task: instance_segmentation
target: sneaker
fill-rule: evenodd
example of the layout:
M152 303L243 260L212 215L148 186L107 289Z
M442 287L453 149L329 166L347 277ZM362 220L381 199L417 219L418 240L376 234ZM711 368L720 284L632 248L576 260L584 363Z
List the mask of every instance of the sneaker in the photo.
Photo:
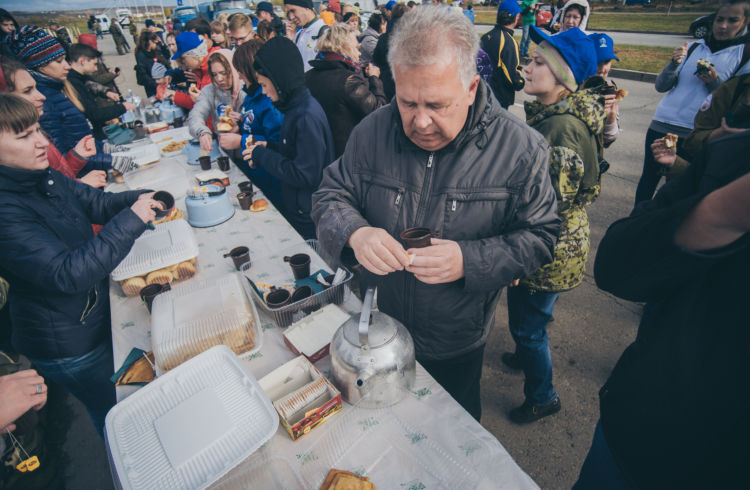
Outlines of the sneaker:
M509 416L514 423L521 424L530 423L552 414L559 412L561 408L561 405L559 397L555 397L552 401L544 405L540 405L536 406L526 401L520 406L510 411Z
M520 360L515 353L506 352L501 355L501 361L508 367L514 370L521 370L522 366Z

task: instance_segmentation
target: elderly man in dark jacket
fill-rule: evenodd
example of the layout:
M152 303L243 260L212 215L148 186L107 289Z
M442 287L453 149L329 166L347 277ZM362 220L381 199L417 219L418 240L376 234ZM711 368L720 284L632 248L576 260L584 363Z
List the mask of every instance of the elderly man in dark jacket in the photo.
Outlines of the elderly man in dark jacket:
M364 119L354 130L343 156L326 169L319 191L314 194L313 215L323 249L336 258L349 246L367 271L365 281L378 286L378 308L404 323L414 338L417 359L458 402L479 420L481 413L479 390L484 346L494 321L494 311L503 287L550 261L560 224L556 211L556 200L548 172L548 147L543 137L500 107L476 72L477 35L466 17L448 9L425 6L405 14L391 37L389 60L394 69L397 92L395 100ZM395 237L409 227L424 226L441 235L429 247L405 250ZM447 41L434 44L433 35L439 30Z
M594 270L598 287L626 300L648 303L634 342L625 350L599 394L601 419L595 430L593 443L575 488L580 489L679 489L738 488L747 486L748 440L750 436L750 392L746 387L750 374L750 323L747 316L748 280L750 273L750 161L737 156L750 154L750 131L713 140L679 178L664 186L654 199L638 206L629 217L612 224L599 246Z

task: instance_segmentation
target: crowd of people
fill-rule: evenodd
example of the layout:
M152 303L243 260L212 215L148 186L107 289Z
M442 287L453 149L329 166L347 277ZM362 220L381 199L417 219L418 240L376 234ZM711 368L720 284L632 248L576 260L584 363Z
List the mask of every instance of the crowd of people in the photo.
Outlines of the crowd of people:
M516 350L502 354L502 363L524 374L524 402L508 414L513 423L528 424L561 411L547 334L558 295L581 285L591 244L587 209L603 191L602 176L609 166L604 155L620 134L619 103L625 93L607 78L617 55L609 35L585 32L592 9L586 0L560 2L549 25L536 27L537 0L502 0L495 27L480 38L474 30L472 9L389 1L363 23L357 5L331 0L316 11L311 0L284 0L286 20L277 16L270 2L260 2L253 17L241 13L158 24L150 19L133 33L136 80L151 100L170 100L187 113L187 128L206 153L218 144L304 238L317 238L328 260L357 267L361 284L378 287L378 308L405 324L413 338L418 362L478 421L481 417L480 383L485 347L503 290L507 288L508 325ZM750 335L740 311L749 261L750 172L744 152L750 144L750 0L724 0L707 37L678 47L656 81L656 90L665 92L646 134L644 163L631 216L613 223L598 248L594 271L599 287L625 299L646 303L636 340L621 357L600 393L601 418L575 488L701 488L740 481L746 452L736 450L750 434L750 394L739 388L750 372ZM109 171L128 173L134 163L104 139L107 126L135 107L122 96L93 39L72 40L63 27L22 25L0 8L0 214L6 229L0 236L0 300L4 300L11 341L1 346L28 357L35 369L0 377L0 428L9 433L18 417L44 404L48 381L57 383L84 403L99 434L114 397L108 277L161 207L150 191L102 192ZM416 225L433 231L429 247L405 248L399 233ZM533 99L524 103L525 121L508 112L520 90ZM119 25L112 35L121 56L130 50ZM233 122L230 131L216 130L225 113ZM669 181L654 197L661 175ZM520 46L512 35L522 25Z

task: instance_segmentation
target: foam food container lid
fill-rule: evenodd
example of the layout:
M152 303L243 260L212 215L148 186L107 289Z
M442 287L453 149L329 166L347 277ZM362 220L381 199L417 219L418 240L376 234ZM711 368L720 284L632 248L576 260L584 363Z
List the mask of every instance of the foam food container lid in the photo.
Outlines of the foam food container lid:
M124 174L124 180L130 189L136 190L143 189L164 190L170 193L177 199L184 197L189 186L187 178L183 166L173 159L164 159L157 165L134 170Z
M132 157L137 165L140 166L146 165L150 163L157 162L161 156L160 148L154 144L147 144L138 146L123 152L115 152L111 154L114 156L128 156Z
M199 255L198 245L193 231L187 221L179 219L159 224L155 230L146 230L135 242L129 253L110 275L114 281L121 281L129 278L146 274L155 270L189 260Z
M174 368L189 359L215 345L224 344L231 348L234 353L248 355L258 351L262 344L262 331L258 315L253 302L248 299L240 283L238 274L229 274L223 276L185 284L159 295L154 299L151 315L152 335L151 339L158 374Z
M192 488L205 488L244 460L275 434L278 424L278 415L256 380L243 363L225 346L216 346L191 359L169 373L159 377L112 408L106 417L105 434L113 475L123 489L156 489L163 490Z
M330 343L334 335L340 326L344 324L350 317L350 315L334 304L328 304L319 310L305 317L291 325L283 335L292 343L299 352L309 358Z

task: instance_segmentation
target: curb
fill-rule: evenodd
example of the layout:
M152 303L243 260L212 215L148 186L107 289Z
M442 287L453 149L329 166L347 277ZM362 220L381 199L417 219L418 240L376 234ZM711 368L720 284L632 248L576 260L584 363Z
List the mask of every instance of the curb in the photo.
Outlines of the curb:
M610 71L610 76L618 78L642 82L652 83L656 82L657 74L632 70L613 68Z
M679 33L675 32L659 31L642 31L614 29L598 30L590 28L586 30L589 32L616 32L625 33L648 34L664 35L685 36L690 36L690 32ZM496 24L486 23L475 23L476 26L493 26Z

